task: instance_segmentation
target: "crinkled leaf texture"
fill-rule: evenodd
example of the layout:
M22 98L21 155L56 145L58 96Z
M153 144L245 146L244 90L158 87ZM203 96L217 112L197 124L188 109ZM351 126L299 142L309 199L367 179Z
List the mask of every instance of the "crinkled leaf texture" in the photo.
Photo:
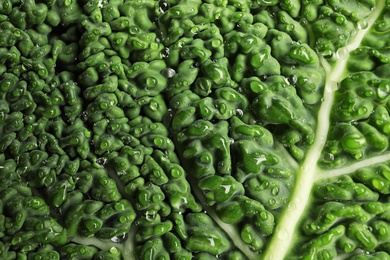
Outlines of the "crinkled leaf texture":
M261 259L270 260L293 259L390 259L390 115L390 0L204 0L42 0L3 0L0 6L0 259Z

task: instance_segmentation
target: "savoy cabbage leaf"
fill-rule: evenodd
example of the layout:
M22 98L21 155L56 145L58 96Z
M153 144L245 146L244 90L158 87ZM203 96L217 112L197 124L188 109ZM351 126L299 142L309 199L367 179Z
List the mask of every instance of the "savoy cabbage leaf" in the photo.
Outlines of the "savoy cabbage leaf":
M390 0L384 0L120 0L2 0L0 8L0 259L266 259L390 259L390 147Z

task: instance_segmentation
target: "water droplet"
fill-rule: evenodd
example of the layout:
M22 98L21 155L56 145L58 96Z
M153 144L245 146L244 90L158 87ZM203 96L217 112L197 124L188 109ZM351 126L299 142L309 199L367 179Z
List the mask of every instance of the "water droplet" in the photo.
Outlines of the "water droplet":
M104 167L107 161L107 158L103 157L99 157L101 158L96 159L96 163L103 167Z
M274 199L269 199L268 203L271 205L275 205L276 204L276 200Z
M288 208L295 209L296 209L296 204L292 202L293 203L289 203L288 205Z
M180 170L178 169L173 168L171 171L171 176L174 178L179 178L182 174Z
M294 29L295 28L293 24L289 24L286 26L286 30L289 31L293 31Z
M274 187L273 189L272 187L271 194L275 196L279 194L279 188L278 187Z
M256 162L257 165L261 164L263 161L267 161L267 159L265 155L263 154L259 154L258 156L257 154L255 158L254 158Z
M209 163L211 162L211 158L208 154L204 154L200 156L200 161L204 163Z
M359 115L363 115L364 114L368 112L366 111L368 111L366 107L362 107L358 109L358 113Z
M157 86L157 82L158 83L156 79L157 78L152 77L148 77L146 80L146 85L149 87L153 87Z
M344 24L345 22L345 18L341 16L337 16L335 20L336 22L336 23L340 24Z
M127 234L123 234L122 236L115 236L111 238L111 241L114 243L121 243L127 239Z
M341 48L337 50L335 56L337 57L335 58L342 59L343 59L347 57L348 53L348 49L346 47L342 47L344 48Z
M325 161L334 161L335 157L334 159L334 154L330 153L325 153L323 157Z
M88 119L88 112L87 111L83 111L80 117L83 122L86 122Z
M168 58L170 53L170 49L167 47L166 47L162 50L161 54L162 58Z
M368 24L366 20L361 20L359 21L358 21L357 25L358 29L362 30L367 28L368 26Z
M167 0L160 0L159 3L159 12L163 14L164 13L169 9L169 4Z
M263 220L267 220L268 218L268 216L266 212L264 211L263 210L260 214L260 218Z
M172 78L176 73L176 71L174 69L170 68L166 68L162 70L161 74L166 78Z
M223 163L222 161L218 163L218 168L223 168L225 164L224 165L224 161Z
M157 146L161 146L165 144L163 143L165 143L163 138L159 137L158 137L154 139L154 144Z
M236 109L235 112L236 116L241 117L245 114L244 113L242 109Z

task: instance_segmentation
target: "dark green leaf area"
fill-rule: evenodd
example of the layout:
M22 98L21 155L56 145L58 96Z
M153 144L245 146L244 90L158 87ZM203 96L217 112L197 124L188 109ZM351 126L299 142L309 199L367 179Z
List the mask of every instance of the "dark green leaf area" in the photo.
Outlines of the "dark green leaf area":
M344 47L356 34L357 29L354 21L350 21L348 17L340 12L336 12L327 6L323 6L318 9L319 15L319 19L313 22L313 35L316 39L315 46L314 48L325 55L331 55L336 52L339 48ZM368 16L369 12L363 14Z
M380 78L371 72L362 72L352 74L340 83L340 87L336 93L331 118L333 122L332 129L325 147L321 164L331 166L341 166L345 164L349 158L355 159L362 159L368 156L381 153L388 149L388 140L386 136L389 132L388 128L389 122L389 114L387 104L389 97L387 89L390 85L390 82L386 79Z
M124 237L129 231L130 227L136 216L136 214L131 205L127 200L121 200L117 202L105 204L100 201L87 200L81 201L81 195L75 192L71 196L72 202L65 205L62 209L64 216L64 224L68 231L70 237L78 236L85 237L89 237L94 236L101 239L107 239L116 240L117 238Z
M56 248L50 245L44 245L34 252L27 252L29 253L24 252L20 252L18 253L18 257L24 257L34 259L44 259L46 258L58 260L60 259L60 255L56 249Z
M368 155L374 154L386 150L388 146L388 142L383 132L377 130L378 129L366 122L363 122L356 125L345 123L339 124L332 132L332 142L328 140L323 159L324 163L331 165L335 165L340 166L346 163L348 158L361 159Z
M159 29L161 30L162 40L165 45L170 45L176 43L181 37L193 37L201 31L206 28L219 18L227 6L227 2L219 1L207 3L202 3L202 1L189 1L181 3L177 1L166 5L164 8L160 8L161 14L158 21ZM198 37L206 36L211 34L210 33Z
M363 119L367 119L377 106L386 103L389 97L388 92L389 80L385 78L381 78L370 72L361 72L352 74L341 82L335 98L334 109L332 115L332 121L341 122L357 121Z
M226 120L231 118L236 115L242 116L248 105L247 98L232 88L225 87L217 89L212 95L203 98L188 90L177 95L170 100L170 106L173 111L172 125L172 129L176 131L180 130L192 124L195 124L187 131L193 131L192 135L203 135L203 129L196 130L197 126L196 121L198 119L202 121L198 124L200 128L203 120L207 125L209 120Z
M92 246L80 245L72 243L71 243L62 247L60 251L60 254L62 258L67 258L74 257L78 259L92 259L94 255L98 252L97 248L96 248Z
M384 78L387 78L383 72L384 68L388 67L390 59L390 53L385 47L381 48L375 48L363 46L351 52L351 56L348 62L348 68L351 72L368 71L375 71L376 74Z
M184 215L176 213L169 215L167 220L163 221L158 215L154 216L145 215L135 223L141 227L137 232L135 239L139 244L136 248L137 252L137 259L143 259L151 255L156 255L162 257L175 257L189 259L193 257L201 259L204 257L209 258L217 256L222 257L244 257L241 252L234 251L230 251L231 243L224 232L220 228L216 226L212 219L205 213L192 213Z
M241 238L252 250L257 251L263 250L267 243L269 234L270 236L274 229L275 219L272 213L266 209L264 207L261 203L245 196L237 195L228 201L217 205L216 207L216 211L220 219L226 223L237 225L241 230L240 234Z
M272 210L278 209L286 203L290 194L293 179L292 170L288 165L284 163L282 159L278 154L273 142L273 139L269 131L262 127L257 125L246 125L237 118L232 118L231 135L234 141L231 145L231 149L233 160L233 168L232 175L240 182L242 182L249 197L261 202L267 209ZM253 139L257 141L254 146Z
M270 129L275 129L276 138L284 145L297 160L303 159L305 152L305 147L311 144L314 139L314 128L315 122L307 108L304 105L302 99L298 96L295 88L286 82L284 77L278 76L269 77L264 83L267 85L267 90L263 91L257 95L250 107L254 117L257 120L263 125Z
M239 117L234 116L228 121L221 120L214 124L202 119L196 120L177 134L178 145L184 159L190 165L187 169L190 180L196 181L198 187L203 193L208 205L216 207L216 212L219 218L226 223L235 225L241 229L241 238L255 251L262 250L266 245L268 236L272 233L277 210L287 203L293 179L290 168L275 151L274 141L270 132L262 126L245 124ZM176 122L174 116L172 122ZM258 141L254 145L253 140Z
M312 121L301 100L296 94L296 90L290 85L285 82L284 78L277 76L268 79L269 87L269 91L259 94L252 104L252 111L255 117L259 120L264 120L264 123L277 124L286 124L291 126L306 135L306 138L309 144L313 141L313 131L306 121Z
M390 169L388 165L380 165L370 168L363 168L356 171L353 175L354 178L360 182L367 186L374 191L375 191L381 194L389 194L390 192L389 184L390 178Z
M235 8L225 9L223 15L230 16L230 22L236 21L237 26L233 25L230 31L220 31L225 42L224 54L226 58L220 58L216 56L212 59L214 54L219 55L220 51L209 53L206 58L178 54L177 51L186 49L186 44L192 41L187 37L181 38L170 48L171 52L167 59L184 60L178 67L177 74L168 80L167 96L172 97L175 93L178 99L183 100L185 90L190 90L201 98L205 97L200 104L207 104L211 102L209 98L215 99L216 88L229 87L245 94L249 98L249 103L258 96L269 93L269 85L274 85L275 77L281 73L286 77L280 77L277 84L283 84L290 85L292 93L287 93L288 99L292 98L293 108L289 109L294 114L296 109L295 105L296 101L302 102L302 97L306 104L313 105L320 102L324 79L320 74L321 69L317 55L306 43L299 42L293 34L282 32L283 25L277 29L267 30L263 23L265 18L263 14L253 17L249 16L237 21L232 18L241 15L238 13L234 14ZM311 144L313 137L312 129L313 125L310 111L302 111L304 119L300 118L291 124L284 119L283 123L278 121L269 122L267 114L255 115L255 119L262 124L268 124L272 129L281 124L287 125L294 129L284 130L278 137L297 159L303 159L305 152L305 144ZM200 116L209 120L218 119L228 119L233 113L225 109L225 104L214 104L215 108L210 106L206 108L200 107ZM187 124L195 119L194 114L196 110L192 108L187 108L179 113L172 127L180 128L175 125L176 121ZM180 102L183 108L189 102L193 102L199 98L186 91L186 98L193 101ZM193 37L197 40L205 35L206 29L201 28ZM288 23L287 15L284 11L280 16L280 23ZM274 107L278 116L289 114ZM212 111L216 108L227 115L220 116ZM169 105L176 111L175 105L172 100ZM299 110L307 110L302 104ZM241 2L237 7L245 8ZM228 22L221 17L221 23ZM183 78L182 74L186 72L188 76ZM241 110L246 114L244 109L240 107L237 111ZM296 136L299 131L303 132L300 136ZM196 74L199 68L199 75L196 79ZM253 111L259 111L255 105ZM236 83L241 84L238 89ZM290 102L289 99L282 102ZM244 122L249 119L243 118ZM311 73L306 73L308 69ZM179 104L174 97L175 102Z
M13 183L2 187L1 194L1 225L1 232L3 252L11 251L7 254L12 255L12 251L21 251L26 252L33 251L39 248L41 244L47 245L61 246L68 242L67 231L56 219L51 216L49 207L43 199L33 195L31 189L18 180L14 179ZM5 171L3 167L0 171Z
M313 188L313 195L312 206L307 212L309 217L302 221L302 231L305 238L300 242L305 244L299 252L308 257L314 257L324 259L330 259L337 256L361 250L381 256L385 257L389 252L388 247L388 239L390 238L389 211L390 204L387 195L389 191L380 184L383 183L388 170L387 166L381 165L376 167L359 169L350 176L343 176L320 180L316 182ZM354 259L360 259L360 254L356 254Z
M190 186L186 178L185 170L179 165L179 161L174 151L174 146L167 130L163 124L159 123L155 123L146 117L138 117L133 120L128 122L131 128L129 133L121 133L117 135L123 144L117 152L113 153L116 156L109 155L106 159L106 164L113 167L121 182L126 196L136 199L135 203L139 211L154 214L159 211L165 216L171 212L182 212L189 208L196 212L200 211L200 207L195 200L191 192ZM168 200L170 206L167 205L166 200Z
M73 243L69 243L58 250L60 254L60 259L74 259L103 260L101 259L118 260L123 259L123 256L118 248L112 247L106 250L98 250L95 246L89 245L81 245Z
M140 259L242 259L265 251L291 195L297 168L291 166L304 160L314 140L315 119L324 89L325 77L321 54L329 61L344 57L336 49L344 47L365 25L364 20L374 8L373 0L356 1L240 0L219 1L184 0L109 0L3 0L0 6L0 259L128 259L134 257ZM302 255L313 258L333 258L336 252L350 252L357 248L383 259L389 252L387 219L388 169L384 166L373 169L361 169L351 177L316 187L316 211L309 214L308 223L302 231L306 236ZM364 69L371 72L345 80L339 95L354 98L352 110L336 95L339 108L331 121L339 123L332 133L323 158L327 165L342 165L351 157L357 159L387 151L389 127L387 102L389 67L388 56L388 15L381 14L362 46L351 54L351 61L364 60L357 65L348 62L350 72ZM332 213L337 219L329 224L325 217ZM311 224L322 227L310 230ZM308 242L316 234L319 239Z

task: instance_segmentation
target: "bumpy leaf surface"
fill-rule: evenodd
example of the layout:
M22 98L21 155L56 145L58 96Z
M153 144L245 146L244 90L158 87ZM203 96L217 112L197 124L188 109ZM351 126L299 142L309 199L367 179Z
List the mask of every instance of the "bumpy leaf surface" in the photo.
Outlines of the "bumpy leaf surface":
M0 6L0 259L257 259L390 259L390 115L390 0L384 0L182 0L3 0Z

